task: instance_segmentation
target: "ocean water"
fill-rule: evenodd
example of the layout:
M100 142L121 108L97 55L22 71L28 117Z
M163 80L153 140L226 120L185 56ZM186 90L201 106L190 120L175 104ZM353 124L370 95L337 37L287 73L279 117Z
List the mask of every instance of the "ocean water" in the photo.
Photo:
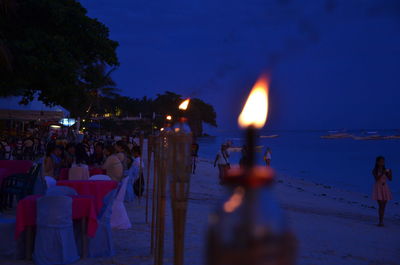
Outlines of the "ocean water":
M258 139L258 145L263 145L263 151L257 154L257 159L259 164L263 164L262 156L266 148L270 147L272 151L272 165L278 172L318 183L335 186L347 190L361 192L370 195L374 181L374 179L371 172L374 166L376 156L383 155L386 159L386 167L392 169L393 173L393 181L389 183L392 192L396 200L400 200L400 140L364 140L342 139L322 139L319 137L328 133L324 132L270 132L262 135L278 134L279 138L262 138ZM220 136L199 138L198 141L200 145L199 153L200 157L214 159L217 152L221 144L228 140L232 140L235 146L240 146L244 144L243 133L237 132L226 132L219 135ZM230 159L232 164L238 163L240 158L240 153L233 152Z

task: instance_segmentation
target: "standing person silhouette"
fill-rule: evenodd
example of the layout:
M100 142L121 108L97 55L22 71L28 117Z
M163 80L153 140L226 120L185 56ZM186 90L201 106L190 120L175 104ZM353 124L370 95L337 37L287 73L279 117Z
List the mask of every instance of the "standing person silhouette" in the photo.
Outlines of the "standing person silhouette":
M387 184L387 180L392 180L392 173L391 169L385 169L385 160L383 156L377 156L375 166L372 172L375 179L375 183L373 187L373 191L372 198L378 202L379 210L378 208L379 221L378 226L383 227L384 225L383 219L384 219L385 208L388 200L392 200L392 196L389 188Z
M227 148L225 144L224 143L221 147L220 151L217 154L214 163L214 167L216 167L218 165L219 174L220 184L222 183L226 172L230 167L229 158L227 154Z
M271 163L272 155L272 150L268 147L266 150L265 154L264 155L264 161L266 162L266 166L269 167Z
M193 142L192 146L191 147L192 163L192 174L195 174L197 162L198 157L199 145L197 142Z

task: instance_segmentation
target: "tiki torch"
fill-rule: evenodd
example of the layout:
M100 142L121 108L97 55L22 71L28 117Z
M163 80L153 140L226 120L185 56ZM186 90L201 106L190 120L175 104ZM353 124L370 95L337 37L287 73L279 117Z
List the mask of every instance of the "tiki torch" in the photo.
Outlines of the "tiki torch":
M179 109L181 110L182 116L177 124L176 123L173 129L174 133L170 137L170 156L171 160L170 173L170 181L169 179L170 187L171 200L174 234L174 265L184 265L184 236L186 220L187 207L191 175L191 157L192 135L190 128L187 123L187 119L184 114L188 107L191 100L187 99L180 104Z
M218 209L216 213L210 215L210 222L208 234L207 259L207 265L291 265L295 263L295 240L292 233L287 229L282 212L270 193L269 188L274 180L274 171L269 167L255 166L256 154L255 150L257 135L257 130L262 129L267 119L268 109L268 80L265 76L257 81L252 90L238 119L239 126L246 131L247 157L245 168L234 168L229 170L224 180L228 188L228 195L226 200Z
M156 182L156 200L155 233L155 261L154 259L155 265L159 265L163 264L164 243L165 225L166 196L167 176L169 165L170 158L169 154L170 146L170 136L171 132L163 130L156 140L156 144L155 149L156 153L155 160L157 157L156 166L156 176L154 181Z

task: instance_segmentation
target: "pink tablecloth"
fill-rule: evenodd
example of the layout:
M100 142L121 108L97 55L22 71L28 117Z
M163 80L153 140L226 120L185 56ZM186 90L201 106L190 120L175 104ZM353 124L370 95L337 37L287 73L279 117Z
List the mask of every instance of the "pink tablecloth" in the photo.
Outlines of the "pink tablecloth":
M15 174L24 173L28 173L31 167L32 167L32 163L31 161L23 160L0 160L0 188L4 179L9 176Z
M33 164L33 162L32 161L24 160L0 160L0 168L4 168L9 169L12 171L12 174L23 173L28 173Z
M7 177L13 174L12 171L6 168L0 168L0 187L1 187L3 180Z
M62 168L60 171L59 180L68 180L69 172L69 168ZM89 168L89 175L91 176L101 174L105 174L106 172L105 170L97 168Z
M87 235L90 237L94 237L98 226L97 219L97 215L95 210L94 201L92 196L83 196L79 195L77 196L71 196L73 200L72 207L72 219L78 219L87 218ZM31 195L19 201L17 206L16 223L16 227L15 236L18 240L19 235L25 230L27 226L36 226L36 201L42 195Z
M94 197L95 208L97 213L99 213L103 205L103 198L112 190L118 187L118 182L114 181L90 180L73 180L71 181L63 180L61 181L57 181L57 186L67 186L72 188L76 190L79 195L89 195Z

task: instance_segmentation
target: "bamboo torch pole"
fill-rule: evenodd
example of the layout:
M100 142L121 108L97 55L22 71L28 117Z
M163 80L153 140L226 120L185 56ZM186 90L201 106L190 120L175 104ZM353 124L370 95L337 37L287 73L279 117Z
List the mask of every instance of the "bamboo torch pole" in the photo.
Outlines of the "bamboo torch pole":
M143 188L144 181L142 177L143 173L142 160L143 162L143 151L144 139L144 135L142 132L140 135L140 150L141 154L140 157L139 174L140 185L139 186L139 205L141 202L141 198L143 195L142 186Z
M167 133L162 133L160 136L161 140L160 149L160 162L159 160L160 165L158 174L159 198L157 221L158 223L157 230L155 254L155 265L162 265L163 263L164 244L165 224L165 219L166 197L166 181L168 166L168 160L169 138Z
M173 219L174 237L174 265L184 265L184 239L188 198L190 185L191 169L191 151L192 137L191 133L179 132L171 136L172 162L172 166L170 182L171 202Z
M149 201L149 192L150 178L151 164L151 160L153 149L153 137L151 134L148 138L147 147L147 171L146 190L146 215L145 219L146 223L148 223L148 219ZM154 190L153 191L154 193Z
M152 208L151 229L151 254L153 254L156 243L155 244L156 236L157 214L159 212L157 211L158 205L158 192L159 194L158 184L159 160L159 154L160 150L159 146L160 140L157 136L153 138L153 147L154 151L153 168L154 166L153 175L153 182L152 203Z

